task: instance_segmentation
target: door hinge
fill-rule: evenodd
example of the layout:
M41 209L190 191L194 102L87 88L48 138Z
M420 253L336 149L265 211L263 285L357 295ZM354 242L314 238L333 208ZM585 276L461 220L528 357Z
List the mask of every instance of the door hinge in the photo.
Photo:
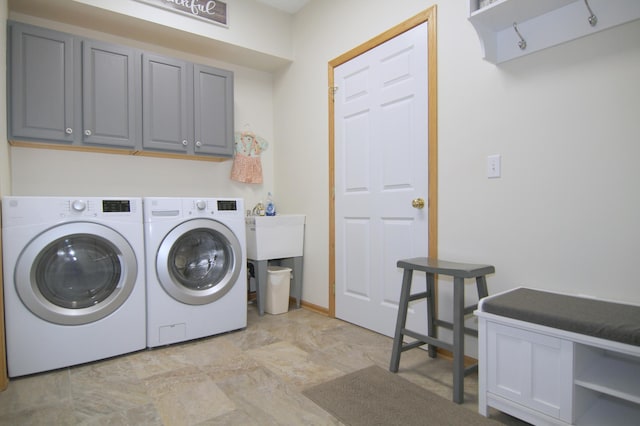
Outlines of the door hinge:
M331 100L334 101L335 99L335 94L338 90L339 88L336 86L332 86L328 88L329 93L331 96Z

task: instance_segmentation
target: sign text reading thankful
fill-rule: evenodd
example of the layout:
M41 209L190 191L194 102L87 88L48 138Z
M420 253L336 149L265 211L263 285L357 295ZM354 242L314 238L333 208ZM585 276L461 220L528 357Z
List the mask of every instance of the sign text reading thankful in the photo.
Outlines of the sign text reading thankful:
M190 16L204 19L218 24L227 25L227 4L221 1L207 0L136 0L139 1L180 13L186 14Z

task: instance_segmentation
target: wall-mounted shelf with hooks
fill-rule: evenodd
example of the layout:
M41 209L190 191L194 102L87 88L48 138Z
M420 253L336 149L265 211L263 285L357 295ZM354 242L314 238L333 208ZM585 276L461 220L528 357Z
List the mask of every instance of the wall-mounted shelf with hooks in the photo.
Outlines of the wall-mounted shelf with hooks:
M496 0L480 9L480 0L469 0L469 20L475 28L482 43L485 59L493 63L500 63L631 21L640 19L640 0Z

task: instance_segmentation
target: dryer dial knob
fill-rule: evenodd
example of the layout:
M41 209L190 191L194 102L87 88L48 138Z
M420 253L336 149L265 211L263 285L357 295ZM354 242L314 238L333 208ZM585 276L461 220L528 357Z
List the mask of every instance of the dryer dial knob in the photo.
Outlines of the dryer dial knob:
M200 200L196 201L196 206L198 210L204 210L206 207L206 202L203 200Z
M87 206L85 201L81 200L74 200L71 207L72 207L73 210L77 212L81 212L85 210Z

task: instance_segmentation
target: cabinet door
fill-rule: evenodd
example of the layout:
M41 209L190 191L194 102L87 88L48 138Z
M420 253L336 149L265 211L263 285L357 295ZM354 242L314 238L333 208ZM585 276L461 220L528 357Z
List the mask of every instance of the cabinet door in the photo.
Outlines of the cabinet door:
M193 141L190 136L193 132L193 127L190 108L192 104L192 76L188 74L188 64L180 60L151 55L143 55L143 148L148 149L188 153L193 153Z
M572 403L572 378L573 344L568 341L490 322L487 329L488 391L524 406L571 423Z
M116 46L94 41L84 41L82 52L83 87L82 106L83 125L82 130L84 143L121 147L129 147L134 148L140 132L140 78L139 57L134 50L123 46Z
M194 65L194 120L195 154L209 154L225 156L233 156L233 72L200 65Z
M74 75L74 39L70 35L17 23L12 23L10 29L10 82L9 86L10 96L10 138L73 143L74 139L74 80L80 76Z

